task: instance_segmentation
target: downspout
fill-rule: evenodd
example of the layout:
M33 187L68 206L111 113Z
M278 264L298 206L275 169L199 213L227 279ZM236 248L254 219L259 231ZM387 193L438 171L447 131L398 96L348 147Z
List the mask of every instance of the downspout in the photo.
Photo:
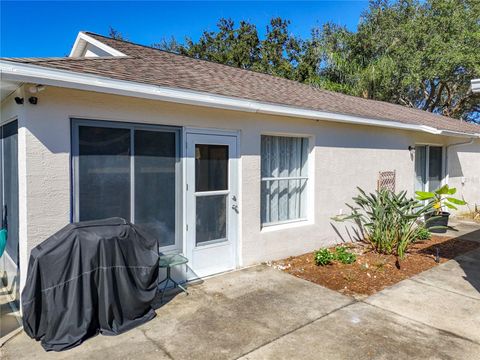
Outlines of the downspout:
M473 144L476 138L472 137L469 141L451 144L450 144L446 146L445 159L445 166L446 180L446 184L450 183L449 182L449 161L448 163L449 158L448 153L449 155L449 149L460 146L469 145Z

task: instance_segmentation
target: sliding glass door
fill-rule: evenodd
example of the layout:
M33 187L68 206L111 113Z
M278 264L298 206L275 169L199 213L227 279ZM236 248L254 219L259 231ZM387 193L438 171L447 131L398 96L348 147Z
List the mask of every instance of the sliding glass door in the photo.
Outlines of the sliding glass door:
M4 255L1 260L1 275L9 292L14 292L14 299L19 299L18 287L19 247L19 219L18 176L18 125L17 120L6 124L0 127L0 216L0 229L7 229L7 242Z
M420 145L415 147L415 191L433 191L437 189L442 185L443 175L443 148L439 146Z
M74 120L73 125L74 221L99 219L111 217L122 217L141 227L157 238L161 247L165 250L180 248L179 224L180 184L179 138L180 134L179 129L172 128L94 121Z
M81 221L99 219L111 217L120 217L131 220L130 204L131 172L130 168L131 142L131 131L127 129L110 128L89 126L79 126L78 133L79 156L78 161L78 207L77 220Z

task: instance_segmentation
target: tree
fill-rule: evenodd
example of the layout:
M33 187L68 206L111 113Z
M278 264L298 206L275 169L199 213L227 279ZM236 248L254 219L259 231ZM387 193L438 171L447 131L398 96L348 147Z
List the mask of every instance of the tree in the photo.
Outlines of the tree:
M158 43L155 43L151 45L153 47L162 50L176 53L180 53L183 47L173 36L168 39L164 38Z
M204 31L199 40L195 42L190 38L186 38L185 44L181 44L173 37L169 40L164 40L160 43L152 45L157 48L182 54L197 58L221 63L246 69L251 69L259 60L260 44L256 26L244 21L240 21L240 26L236 29L234 22L230 19L225 19L221 18L217 24L218 32Z
M289 33L288 28L290 21L277 18L272 18L268 27L265 39L260 42L260 54L259 61L253 65L253 69L267 73L291 79L296 79L296 68L302 54L302 42Z
M187 37L184 45L179 44L174 38L168 41L164 40L160 43L152 45L163 50L171 51L197 58L221 63L246 69L250 69L288 78L295 78L295 69L301 53L301 41L292 36L288 30L289 21L274 17L267 26L265 39L260 40L256 26L243 20L236 28L234 21L230 19L220 19L217 25L217 31L204 31L199 40L196 42Z
M313 29L308 39L299 39L289 32L289 21L281 18L273 18L267 27L264 38L260 39L255 25L244 21L240 22L238 28L231 19L221 19L217 25L217 31L205 31L197 42L187 38L184 44L180 44L173 38L154 46L197 58L209 60L246 69L250 69L307 83L331 90L362 97L386 101L467 120L480 122L480 95L474 95L469 91L471 79L480 77L480 2L476 0L371 0L369 7L362 15L357 31L353 32L340 25L328 23L322 27Z
M259 61L259 55L260 45L256 26L244 21L240 22L240 26L236 29L234 22L230 19L220 19L217 25L219 32L207 32L205 31L197 43L187 38L186 46L181 52L194 57L209 60L246 69L251 69L253 65Z
M111 38L118 40L127 40L121 33L111 26L109 26L109 32L108 36Z
M350 94L374 99L383 100L467 120L480 121L480 98L469 92L470 80L480 75L480 53L478 45L480 41L480 3L475 0L430 0L423 2L412 0L402 0L391 3L386 0L371 1L368 11L364 13L357 32L349 32L344 28L328 25L317 33L323 65L314 81L325 87Z

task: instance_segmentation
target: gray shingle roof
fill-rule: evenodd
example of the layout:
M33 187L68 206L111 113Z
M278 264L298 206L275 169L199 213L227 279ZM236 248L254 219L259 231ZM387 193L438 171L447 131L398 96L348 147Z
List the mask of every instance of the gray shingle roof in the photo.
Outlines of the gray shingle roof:
M366 99L329 91L282 78L171 53L148 47L105 37L92 33L86 33L90 36L127 55L123 57L73 58L40 58L2 59L46 67L102 76L116 79L174 88L190 90L300 108L362 117L374 119L395 121L407 124L424 125L443 130L473 133L480 133L480 126L424 111L390 103Z

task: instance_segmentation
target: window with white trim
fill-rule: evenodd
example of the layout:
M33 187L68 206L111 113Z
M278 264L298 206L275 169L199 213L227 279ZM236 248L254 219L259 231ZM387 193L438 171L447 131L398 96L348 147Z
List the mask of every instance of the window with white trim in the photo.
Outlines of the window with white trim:
M306 197L308 178L308 138L300 137L291 137L262 135L261 140L261 217L262 225L271 225L306 219Z
M441 187L444 176L443 171L443 147L439 146L421 145L415 145L415 191L434 191Z

